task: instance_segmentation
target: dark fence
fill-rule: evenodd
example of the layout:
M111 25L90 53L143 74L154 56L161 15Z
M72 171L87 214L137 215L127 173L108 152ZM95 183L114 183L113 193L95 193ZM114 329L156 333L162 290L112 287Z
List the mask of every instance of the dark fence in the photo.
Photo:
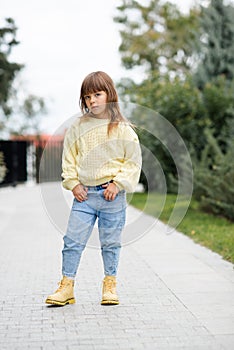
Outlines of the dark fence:
M0 141L0 151L3 155L3 160L7 169L7 171L4 179L0 184L0 186L12 185L14 186L18 183L22 183L30 180L37 183L42 182L61 181L61 160L62 156L63 140L54 140L46 141L42 140L30 141Z
M1 183L1 185L8 185L10 184L14 186L18 183L21 183L27 181L27 141L0 141L0 151L3 155L3 158L7 171L4 179Z
M57 181L61 181L61 163L62 159L63 141L59 140L53 140L53 139L48 142L43 144L43 142L38 144L36 151L36 179L37 183Z

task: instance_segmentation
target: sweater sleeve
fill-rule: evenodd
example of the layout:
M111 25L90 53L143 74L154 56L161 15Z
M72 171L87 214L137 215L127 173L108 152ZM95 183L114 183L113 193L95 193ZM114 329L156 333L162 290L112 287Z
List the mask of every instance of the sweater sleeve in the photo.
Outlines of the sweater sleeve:
M73 190L74 187L80 183L78 176L77 167L76 160L77 162L78 148L78 143L77 141L78 137L77 133L77 129L73 124L67 131L65 136L63 149L62 160L62 179L63 179L62 183L63 187L69 190Z
M124 156L123 163L121 169L113 179L114 182L120 190L125 190L128 192L133 192L135 189L138 183L140 175L142 162L141 150L137 134L135 132L128 124L124 129L122 137L123 138L124 152Z

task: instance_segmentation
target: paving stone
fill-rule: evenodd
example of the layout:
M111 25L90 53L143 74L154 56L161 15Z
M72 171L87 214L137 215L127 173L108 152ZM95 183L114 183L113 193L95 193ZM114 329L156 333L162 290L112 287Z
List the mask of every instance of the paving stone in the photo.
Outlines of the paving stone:
M143 222L141 227L149 226L150 230L132 244L124 244L121 255L118 279L118 290L121 302L119 306L104 307L100 305L101 291L103 275L101 255L99 249L87 248L84 252L75 285L76 304L63 307L51 307L44 303L46 296L55 290L60 279L62 235L57 229L44 209L39 186L19 186L13 189L0 190L0 273L1 282L0 309L0 350L9 350L71 350L75 349L98 350L110 349L132 350L164 350L231 350L234 346L234 307L233 296L234 288L233 265L222 260L219 256L196 244L178 232L168 235L165 225L142 213L128 206L128 222L133 222L138 218ZM59 197L50 195L51 205L61 211ZM127 232L135 227L127 224L125 235L134 236L134 232ZM44 184L52 190L55 184Z

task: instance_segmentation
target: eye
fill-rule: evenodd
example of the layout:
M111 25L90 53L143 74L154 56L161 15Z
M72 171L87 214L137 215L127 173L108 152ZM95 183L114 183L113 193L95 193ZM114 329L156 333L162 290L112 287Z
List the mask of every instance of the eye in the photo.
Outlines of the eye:
M86 100L89 100L91 98L89 97L91 96L88 95L84 96L85 101Z
M98 96L96 97L101 96L101 93L100 92L96 93L95 96Z

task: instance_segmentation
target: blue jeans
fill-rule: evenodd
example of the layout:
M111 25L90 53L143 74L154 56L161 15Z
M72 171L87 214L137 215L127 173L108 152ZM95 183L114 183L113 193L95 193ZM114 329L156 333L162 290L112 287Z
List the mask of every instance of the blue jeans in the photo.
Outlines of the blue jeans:
M104 274L115 276L117 273L121 243L121 234L125 223L126 211L126 192L121 190L113 201L106 201L103 194L104 190L94 186L86 186L88 189L88 199L82 202L80 202L74 199L68 223L67 231L64 237L64 247L62 251L63 260L62 267L62 272L64 276L75 278L82 253L92 232L96 220L98 217L98 229L104 268Z

